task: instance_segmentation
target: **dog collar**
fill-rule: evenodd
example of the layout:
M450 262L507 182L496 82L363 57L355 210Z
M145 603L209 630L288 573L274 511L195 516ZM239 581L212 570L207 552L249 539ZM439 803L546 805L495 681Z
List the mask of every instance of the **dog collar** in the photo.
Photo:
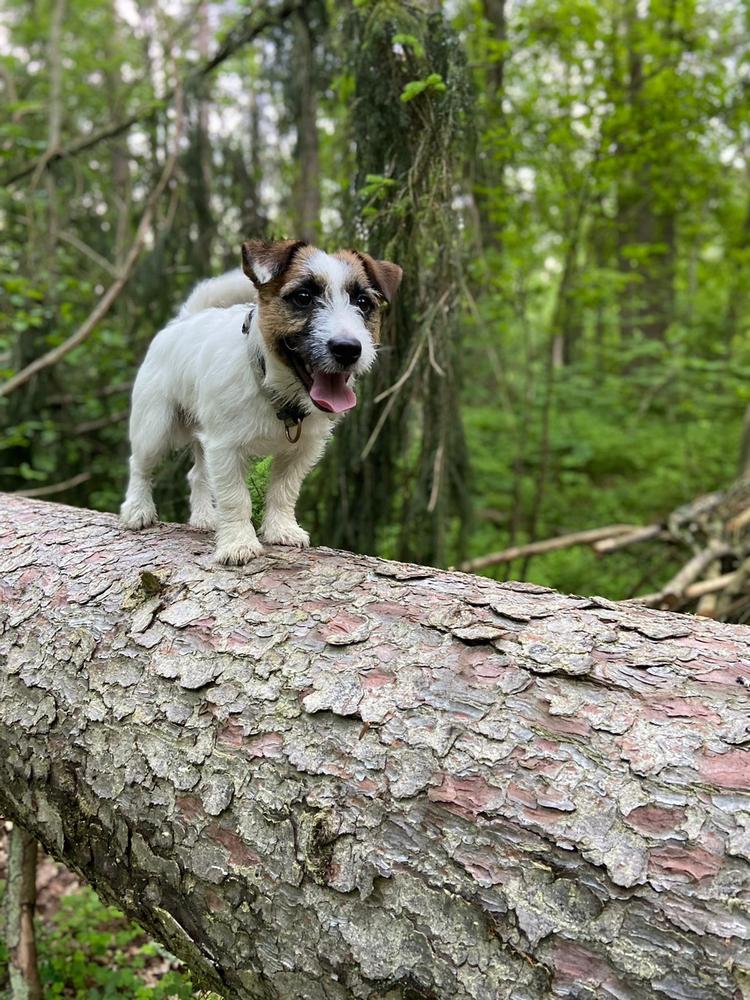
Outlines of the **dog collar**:
M260 348L251 348L251 362L261 389L267 397L276 411L276 417L284 423L285 436L289 442L293 444L299 441L302 431L302 422L307 414L298 403L284 401L274 394L268 391L265 386L266 368L265 360ZM251 306L242 324L242 334L248 337L256 307Z

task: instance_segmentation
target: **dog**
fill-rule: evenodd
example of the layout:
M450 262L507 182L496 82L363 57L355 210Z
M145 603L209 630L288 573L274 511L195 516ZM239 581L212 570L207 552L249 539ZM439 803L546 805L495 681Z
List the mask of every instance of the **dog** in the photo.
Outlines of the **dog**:
M246 564L264 550L251 521L251 500L245 481L250 457L273 456L260 536L266 544L306 547L310 536L296 523L295 506L304 477L320 459L337 420L356 405L355 379L373 366L379 341L382 309L392 301L403 275L400 266L350 249L329 253L297 240L266 241L251 240L241 245L242 268L198 284L174 319L154 337L134 382L129 432L131 447L129 484L120 513L122 524L131 529L143 529L158 520L152 493L152 477L156 466L169 450L191 446L194 460L189 476L191 527L216 533L215 562L231 565Z

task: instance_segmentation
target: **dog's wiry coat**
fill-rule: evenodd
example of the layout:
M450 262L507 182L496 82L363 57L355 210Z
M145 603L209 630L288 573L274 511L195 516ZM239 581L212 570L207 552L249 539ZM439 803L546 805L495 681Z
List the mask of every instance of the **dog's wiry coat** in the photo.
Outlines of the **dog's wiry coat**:
M192 527L217 530L216 561L241 565L263 550L251 522L251 500L244 481L249 460L253 456L274 456L261 534L266 543L307 546L308 534L297 523L294 509L303 478L320 458L338 416L357 402L352 390L354 379L373 365L379 338L380 304L391 299L402 276L398 266L350 251L328 254L298 241L243 243L243 269L198 284L174 320L154 338L134 383L130 429L130 480L120 515L124 524L137 530L156 521L151 482L155 467L169 449L191 445L195 461L188 475ZM279 413L292 412L303 419L303 431L297 443L291 442ZM249 310L253 311L248 333L243 335L243 324Z

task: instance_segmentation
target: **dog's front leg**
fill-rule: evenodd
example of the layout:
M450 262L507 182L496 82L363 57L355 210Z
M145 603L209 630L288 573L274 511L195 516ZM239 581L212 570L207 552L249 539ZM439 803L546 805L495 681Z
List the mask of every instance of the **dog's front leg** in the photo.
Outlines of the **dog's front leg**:
M296 502L305 476L319 460L324 448L324 442L316 442L302 447L294 446L274 456L265 502L265 511L261 533L264 543L303 547L309 546L309 534L297 524L295 512Z
M216 503L216 530L217 542L214 557L217 563L239 565L250 561L263 551L251 521L252 506L250 497L245 481L246 461L241 451L235 447L224 445L205 445L206 464Z

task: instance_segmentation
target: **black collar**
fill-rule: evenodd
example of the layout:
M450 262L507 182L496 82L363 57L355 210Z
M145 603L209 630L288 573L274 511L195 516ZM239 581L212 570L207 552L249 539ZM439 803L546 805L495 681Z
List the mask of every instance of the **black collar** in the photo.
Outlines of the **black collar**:
M302 422L308 414L296 401L284 400L268 390L265 385L266 369L265 359L259 346L251 345L251 362L260 386L275 409L277 418L284 423L286 436L290 443L296 443L299 439L302 429ZM242 324L242 334L248 336L256 306L251 306Z

